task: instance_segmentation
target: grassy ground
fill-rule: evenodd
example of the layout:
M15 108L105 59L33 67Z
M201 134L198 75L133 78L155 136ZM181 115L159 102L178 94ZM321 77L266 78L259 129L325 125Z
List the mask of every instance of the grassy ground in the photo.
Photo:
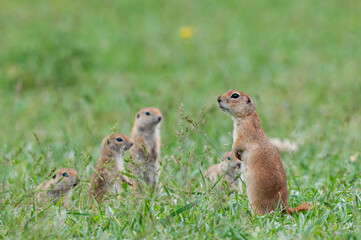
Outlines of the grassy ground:
M361 236L361 185L360 181L361 103L361 22L359 16L361 2L353 0L295 1L276 0L272 1L214 1L162 1L132 0L110 1L15 0L1 3L0 12L0 128L0 183L0 238L28 239L33 238L177 238L212 239L216 238L251 239L267 238L276 239L356 238ZM301 144L300 150L294 154L281 154L288 178L290 206L295 206L307 200L315 204L313 211L291 217L273 213L266 216L251 216L246 194L232 195L212 189L212 184L204 185L200 172L220 159L219 154L231 149L232 120L216 108L216 97L229 89L237 89L248 93L254 98L264 129L268 136L293 139ZM128 134L137 110L147 106L159 107L165 116L162 128L162 171L160 180L165 187L158 193L136 197L124 191L120 200L112 199L95 210L87 204L87 189L101 140L108 133L116 131ZM82 181L73 194L73 204L68 210L59 204L40 207L34 212L31 197L32 190L54 169L71 165L79 171ZM196 128L181 116L187 115L199 123ZM180 35L180 28L190 26Z

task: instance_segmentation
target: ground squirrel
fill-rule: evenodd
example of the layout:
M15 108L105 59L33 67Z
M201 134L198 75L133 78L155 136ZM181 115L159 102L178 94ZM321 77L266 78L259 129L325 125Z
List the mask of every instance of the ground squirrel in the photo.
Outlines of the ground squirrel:
M245 180L247 188L247 195L253 212L262 215L275 210L279 204L282 210L290 214L297 211L307 210L311 207L309 203L304 203L294 209L288 208L288 195L286 174L279 156L278 152L269 140L261 127L261 123L253 101L249 95L245 93L237 91L230 90L218 97L217 101L220 109L231 116L234 121L234 130L233 135L234 141L232 149L237 158L241 160L245 170Z
M162 115L159 109L150 107L142 109L137 113L134 124L132 130L131 136L135 143L131 150L132 163L130 165L131 171L139 180L143 181L152 188L155 188L157 185L157 181L158 163L160 156L160 133L159 129L162 119Z
M70 190L76 186L79 182L79 177L77 171L71 168L62 168L58 169L51 179L47 181L43 181L36 189L38 193L37 197L39 201L44 202L48 200L52 201L57 202L62 198L64 198L63 202L67 207L70 202L71 192ZM49 175L52 176L52 174Z
M279 152L296 152L298 149L298 145L294 142L288 139L283 139L283 140L276 138L270 138L269 140L274 146L277 150Z
M133 146L133 142L130 138L123 134L114 133L107 136L102 140L101 147L100 155L96 163L95 170L93 174L90 182L89 195L90 199L96 198L94 199L98 202L101 202L105 194L111 191L116 192L120 192L121 184L125 182L130 185L132 185L129 179L124 175L120 173L124 170L124 165L123 156L124 152L131 148Z
M241 168L241 160L237 159L233 152L226 152L222 157L221 163L210 166L207 170L205 174L212 182L217 181L219 177L221 177L224 173L224 179L229 185L232 190L235 190L239 192L242 192L242 183L240 177L242 169Z

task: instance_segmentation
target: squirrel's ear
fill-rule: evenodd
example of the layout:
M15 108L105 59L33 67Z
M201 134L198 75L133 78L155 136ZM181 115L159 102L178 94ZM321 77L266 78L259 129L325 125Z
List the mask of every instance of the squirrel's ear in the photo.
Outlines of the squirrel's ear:
M247 97L247 104L251 104L252 103L252 99L248 96Z

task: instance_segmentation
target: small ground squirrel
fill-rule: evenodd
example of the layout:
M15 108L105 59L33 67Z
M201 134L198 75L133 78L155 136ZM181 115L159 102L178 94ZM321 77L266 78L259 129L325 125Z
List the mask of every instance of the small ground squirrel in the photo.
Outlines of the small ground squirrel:
M207 170L205 174L212 182L217 181L219 177L221 177L224 173L224 179L229 185L232 190L235 190L239 192L242 192L242 183L240 179L241 172L242 170L241 168L242 164L240 160L236 158L236 156L232 153L234 152L226 152L222 157L221 163L210 166Z
M64 198L63 202L67 207L70 202L71 192L70 190L76 186L79 182L79 177L77 171L73 169L66 168L58 169L51 179L47 181L43 181L36 189L38 192L37 199L42 202L49 200L57 202L62 198Z
M217 101L220 109L231 116L234 121L234 131L233 135L234 141L232 149L237 158L241 160L245 170L245 178L247 189L247 195L253 212L262 215L275 210L279 204L282 210L290 214L294 212L307 210L311 207L309 203L304 203L294 209L288 208L288 195L286 174L279 156L278 152L269 140L261 127L261 123L253 101L249 95L245 93L237 91L230 90L218 97Z
M294 142L288 139L283 139L283 140L276 138L270 138L269 140L274 146L277 150L279 152L296 152L298 149L298 145Z
M150 107L142 109L137 113L134 124L132 130L131 136L134 142L134 146L130 150L131 152L132 162L130 165L131 172L140 180L143 181L152 188L155 188L157 185L158 163L160 156L160 132L159 128L162 121L162 115L159 109Z
M114 133L109 135L104 138L101 144L101 148L100 155L98 159L95 167L95 171L92 176L90 183L89 194L89 198L91 199L95 198L96 202L101 202L105 194L106 194L110 191L116 192L120 192L122 182L126 182L127 184L132 185L130 181L126 176L120 173L124 170L124 163L123 158L124 152L131 148L133 146L133 142L130 138L123 134Z

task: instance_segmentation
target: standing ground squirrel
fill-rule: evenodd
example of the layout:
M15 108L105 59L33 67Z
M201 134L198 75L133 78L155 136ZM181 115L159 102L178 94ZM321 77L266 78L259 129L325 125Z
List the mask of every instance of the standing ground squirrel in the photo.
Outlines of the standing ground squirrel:
M130 167L133 174L152 188L155 188L157 185L158 163L160 156L160 132L159 128L162 120L162 115L159 109L150 107L142 109L137 113L134 124L132 130L131 136L135 144L131 149L132 164L131 162Z
M299 207L292 209L288 208L288 195L286 174L279 156L278 152L269 140L261 127L261 123L253 101L249 95L245 93L237 91L230 90L218 97L218 104L220 109L231 116L234 120L233 145L233 151L237 158L241 160L245 168L245 178L248 198L253 212L262 215L275 210L279 204L282 210L290 214L294 212L308 210L312 204L303 202Z
M96 202L101 202L105 194L110 190L116 192L120 192L122 182L126 182L127 184L131 185L130 181L127 176L120 174L124 169L124 165L123 156L124 152L131 148L133 146L133 142L130 138L123 134L114 133L107 136L102 140L101 147L100 155L98 159L95 167L95 171L92 176L90 183L89 194L89 198L91 199L95 198Z
M241 166L242 164L240 160L236 158L236 156L232 153L234 152L227 152L222 156L222 160L221 163L210 166L207 170L205 174L210 180L214 182L217 181L224 173L224 179L229 185L232 190L235 190L239 192L242 192L242 183L240 179L241 171L242 171Z
M38 187L37 185L36 191L39 191L37 196L38 200L43 202L49 200L53 200L51 201L58 202L62 198L64 198L63 202L67 207L70 202L71 193L71 189L75 187L79 182L79 177L77 171L73 169L66 168L58 169L52 178L46 182L47 181L43 181Z

